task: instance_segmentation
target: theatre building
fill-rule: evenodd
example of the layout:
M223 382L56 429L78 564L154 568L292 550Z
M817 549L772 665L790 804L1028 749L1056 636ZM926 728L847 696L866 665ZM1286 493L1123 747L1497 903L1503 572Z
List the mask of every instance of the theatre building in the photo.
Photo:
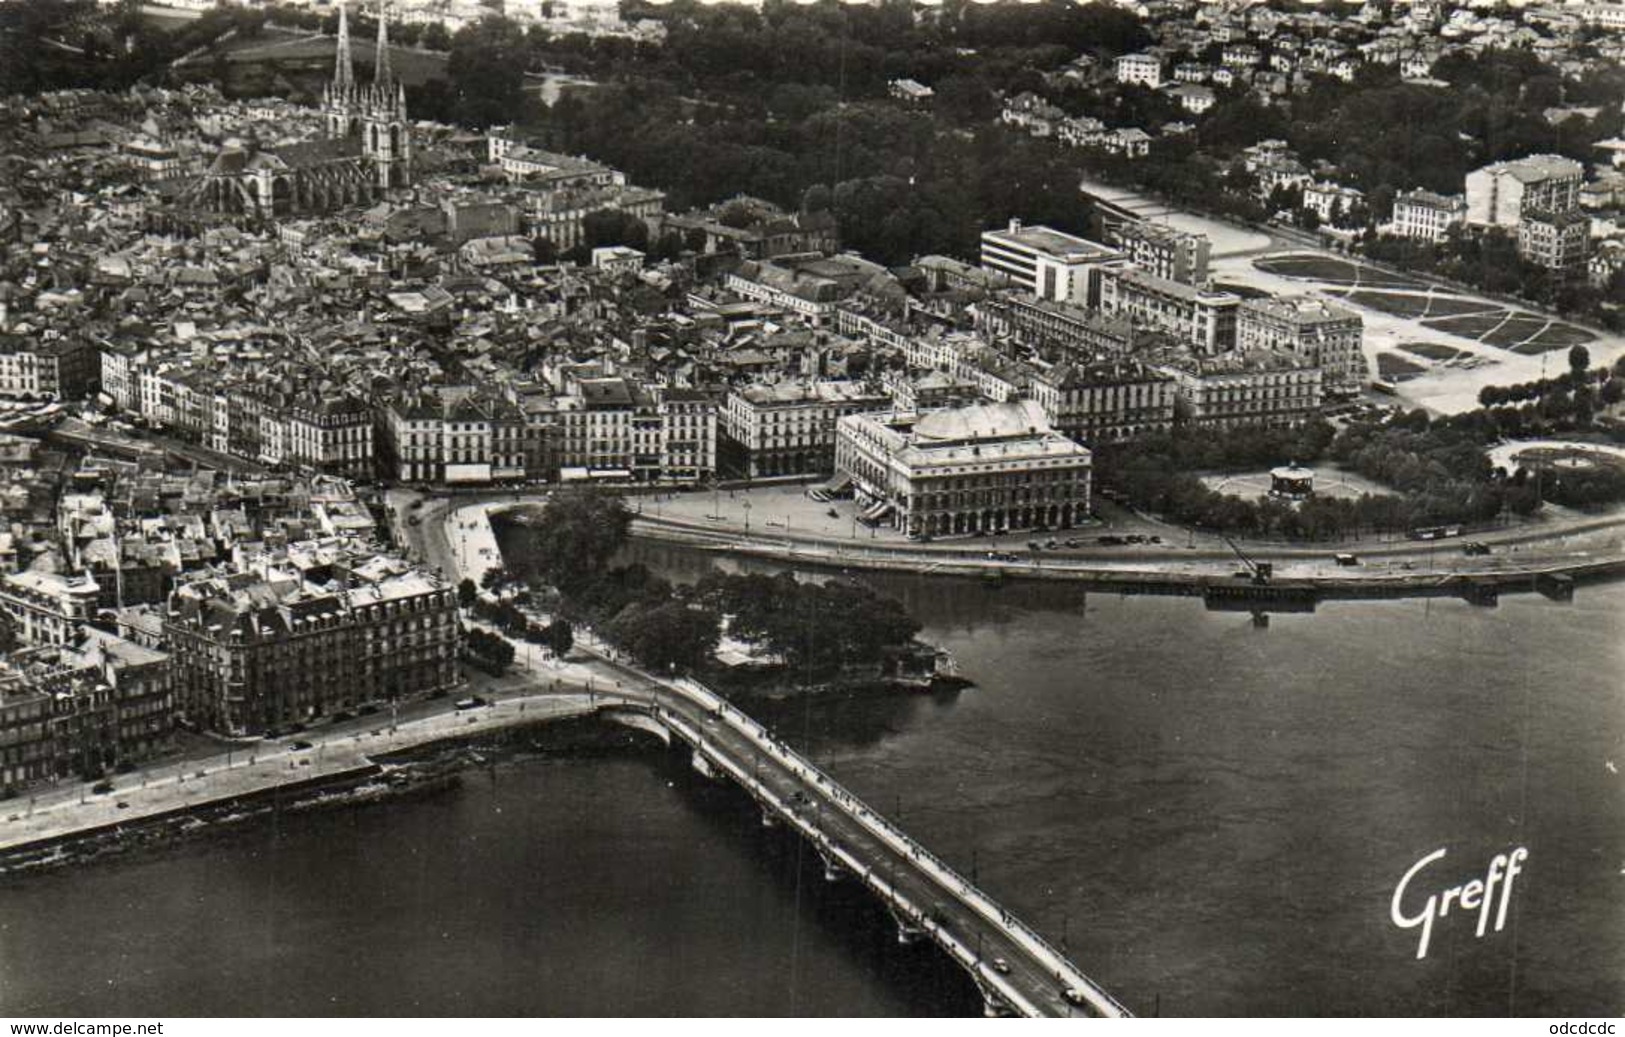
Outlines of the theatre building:
M1092 453L1051 428L1038 402L1025 400L967 406L918 414L900 412L850 415L839 421L836 449L836 469L851 478L863 519L873 524L886 523L911 535L937 537L1041 528L1067 528L1088 515Z

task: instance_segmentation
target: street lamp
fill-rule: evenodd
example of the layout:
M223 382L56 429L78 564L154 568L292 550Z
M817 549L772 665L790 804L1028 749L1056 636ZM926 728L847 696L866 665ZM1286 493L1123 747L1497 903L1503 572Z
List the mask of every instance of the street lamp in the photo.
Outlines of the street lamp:
M743 502L745 525L745 530L748 532L750 528L750 518L751 502L747 500Z

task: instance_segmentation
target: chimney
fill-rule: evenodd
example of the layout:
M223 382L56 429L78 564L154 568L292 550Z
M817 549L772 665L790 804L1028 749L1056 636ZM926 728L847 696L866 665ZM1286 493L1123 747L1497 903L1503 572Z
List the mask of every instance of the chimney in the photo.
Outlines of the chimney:
M1016 218L1012 218L1009 220L1008 231L1013 234L1020 232L1022 228L1022 223L1020 219Z

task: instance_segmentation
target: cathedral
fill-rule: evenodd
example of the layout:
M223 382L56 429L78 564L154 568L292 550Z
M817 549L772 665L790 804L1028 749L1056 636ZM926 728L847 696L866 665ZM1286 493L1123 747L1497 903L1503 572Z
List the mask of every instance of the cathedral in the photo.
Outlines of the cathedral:
M394 78L390 64L386 10L381 5L373 81L365 87L355 81L346 8L340 7L335 75L321 96L326 132L325 138L267 148L228 147L222 150L211 165L184 193L185 206L220 216L243 218L279 218L327 213L350 206L371 203L391 190L411 186L411 140L403 85Z
M391 71L387 32L387 10L380 6L373 84L363 87L355 82L351 60L347 16L341 6L334 80L324 91L323 102L329 139L357 140L370 165L376 187L380 190L410 186L411 143L407 118L404 85L396 81Z

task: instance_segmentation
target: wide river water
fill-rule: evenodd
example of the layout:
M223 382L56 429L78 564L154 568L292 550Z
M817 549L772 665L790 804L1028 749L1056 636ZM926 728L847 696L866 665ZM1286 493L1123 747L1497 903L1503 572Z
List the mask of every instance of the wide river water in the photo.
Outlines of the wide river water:
M953 696L829 697L755 707L790 740L1039 929L1138 1014L1419 1014L1618 1015L1625 1007L1625 583L1582 587L1572 605L1519 594L1488 610L1450 599L1330 604L1256 628L1245 614L1206 612L1199 600L1090 594L1069 587L875 575L875 585L901 598L978 685ZM746 799L693 775L680 757L649 749L514 761L433 799L293 819L135 859L0 883L0 1014L874 1015L978 1012L980 999L933 950L898 946L882 912L849 886L826 885L794 839L761 829ZM1420 931L1390 921L1390 898L1407 869L1437 849L1447 850L1412 881L1404 912L1484 874L1493 856L1526 847L1501 931L1458 906L1433 922L1427 958L1416 959ZM634 554L676 577L694 576L711 559L686 550L642 544Z

